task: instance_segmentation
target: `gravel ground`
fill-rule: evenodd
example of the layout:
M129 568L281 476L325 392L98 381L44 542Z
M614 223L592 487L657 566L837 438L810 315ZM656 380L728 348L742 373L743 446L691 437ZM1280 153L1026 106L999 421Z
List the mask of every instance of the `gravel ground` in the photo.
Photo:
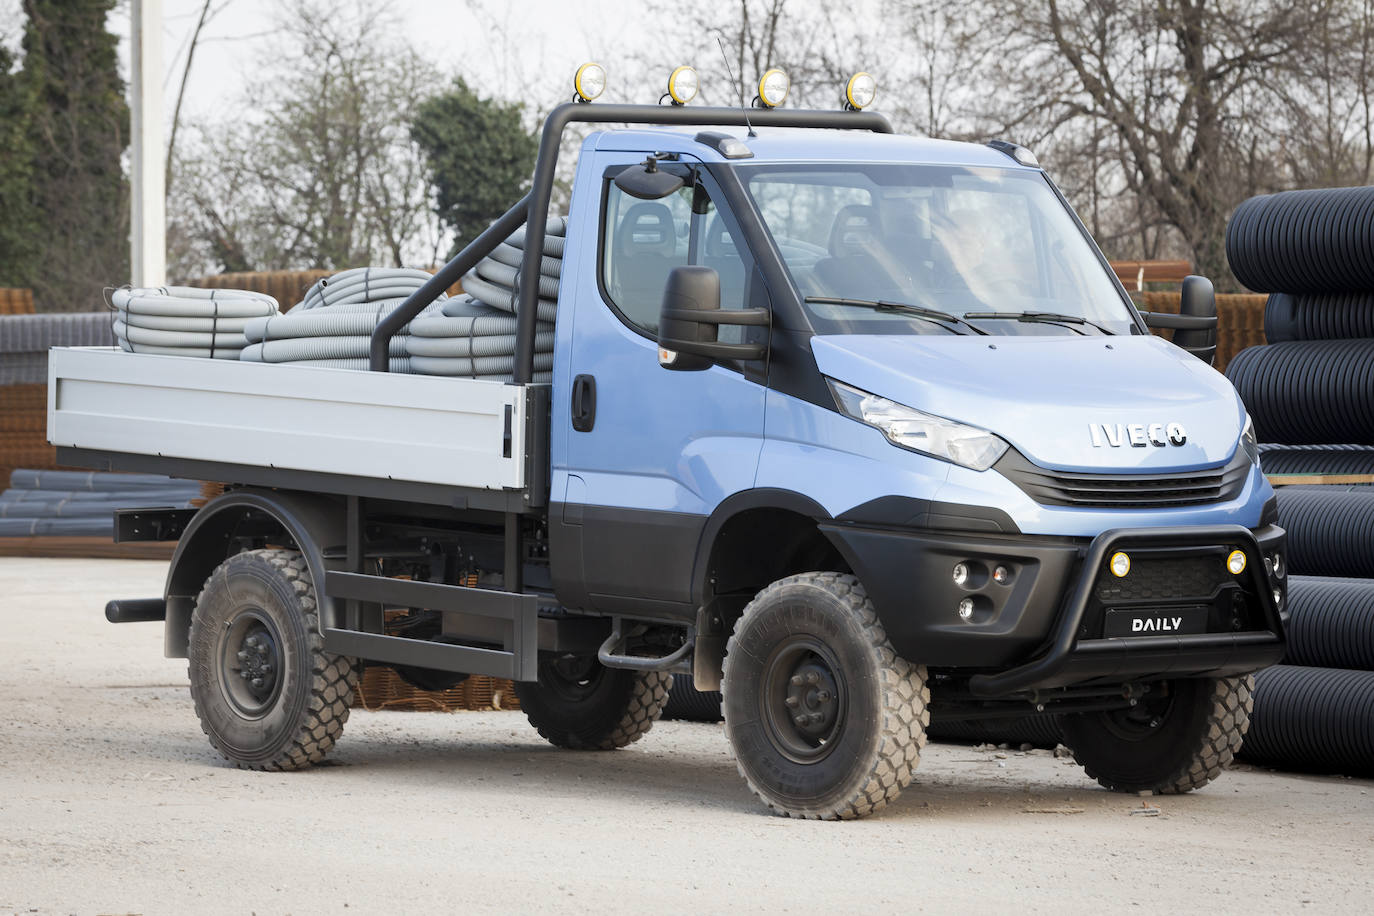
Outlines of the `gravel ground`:
M727 912L929 911L1180 912L1368 912L1374 883L1374 782L1288 775L1240 766L1199 793L1148 800L1160 813L1137 817L1144 800L1100 791L1075 765L1048 754L934 745L925 752L915 785L876 819L838 824L791 821L766 815L737 775L720 726L667 722L627 750L597 755L557 751L542 742L519 713L354 713L328 765L303 773L265 774L230 769L209 747L195 719L186 685L186 662L161 658L161 624L109 625L101 614L105 599L159 594L166 564L136 561L0 559L0 913L365 913L590 911Z

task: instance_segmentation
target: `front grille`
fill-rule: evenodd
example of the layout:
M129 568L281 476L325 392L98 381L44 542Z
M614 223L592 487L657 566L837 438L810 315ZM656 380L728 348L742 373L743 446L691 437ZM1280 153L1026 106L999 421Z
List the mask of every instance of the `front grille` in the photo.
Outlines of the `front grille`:
M1084 474L1049 470L1033 464L1014 449L1010 449L993 467L1042 505L1126 509L1179 507L1225 501L1235 498L1242 488L1250 470L1250 463L1243 450L1238 449L1236 455L1227 465L1183 474Z
M1141 557L1133 559L1128 576L1119 578L1111 574L1106 561L1099 570L1095 592L1098 600L1105 604L1133 601L1191 599L1207 599L1229 578L1225 571L1223 556L1209 553L1209 556L1153 559Z

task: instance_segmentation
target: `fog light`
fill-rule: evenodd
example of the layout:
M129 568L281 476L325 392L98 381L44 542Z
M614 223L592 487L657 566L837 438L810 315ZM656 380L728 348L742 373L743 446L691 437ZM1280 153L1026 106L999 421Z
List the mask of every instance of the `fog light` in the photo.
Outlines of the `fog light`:
M1116 552L1111 558L1109 567L1113 575L1117 577L1124 577L1129 573L1131 562L1129 556L1123 552Z
M994 569L993 576L994 581L1000 584L1005 584L1009 581L1011 574L1009 569L1004 566L998 566Z
M1282 611L1283 603L1283 594L1281 588L1276 587L1272 590L1276 608Z
M1285 574L1284 561L1281 552L1274 552L1272 560L1272 570L1276 578L1283 578Z
M957 586L963 587L967 583L969 576L969 571L967 566L963 563L958 563L953 567L952 574L953 583Z
M974 602L972 598L966 597L959 602L958 609L959 617L964 620L968 620L972 617L974 610Z
M1246 568L1246 557L1244 552L1240 550L1233 550L1228 556L1226 563L1227 570L1234 575L1240 575Z

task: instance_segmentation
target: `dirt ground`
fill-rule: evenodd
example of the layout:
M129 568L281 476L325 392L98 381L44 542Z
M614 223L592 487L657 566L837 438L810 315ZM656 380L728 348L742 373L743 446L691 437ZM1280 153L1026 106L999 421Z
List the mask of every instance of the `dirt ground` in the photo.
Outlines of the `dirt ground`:
M162 659L161 623L109 625L101 613L106 598L158 595L166 564L145 561L0 559L0 913L117 913L726 912L1117 912L1369 912L1374 881L1374 782L1288 775L1240 766L1206 789L1186 796L1150 799L1158 815L1135 815L1144 800L1101 791L1074 765L1051 755L936 745L926 750L915 784L878 818L848 823L797 822L767 815L738 777L720 726L665 722L632 748L602 755L558 751L542 742L519 713L354 713L329 765L303 773L265 774L234 770L217 757L202 735L188 696L185 661Z

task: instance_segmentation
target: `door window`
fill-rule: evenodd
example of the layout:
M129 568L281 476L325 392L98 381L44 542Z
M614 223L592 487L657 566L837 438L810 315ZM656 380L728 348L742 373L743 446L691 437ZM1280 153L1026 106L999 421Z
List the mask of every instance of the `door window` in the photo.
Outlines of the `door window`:
M664 289L670 271L677 266L696 265L714 268L720 277L722 309L744 309L749 267L726 222L701 184L686 186L666 198L655 201L640 200L625 194L608 180L602 234L602 286L608 302L625 322L650 338L656 338ZM721 339L739 335L739 327L721 327Z

